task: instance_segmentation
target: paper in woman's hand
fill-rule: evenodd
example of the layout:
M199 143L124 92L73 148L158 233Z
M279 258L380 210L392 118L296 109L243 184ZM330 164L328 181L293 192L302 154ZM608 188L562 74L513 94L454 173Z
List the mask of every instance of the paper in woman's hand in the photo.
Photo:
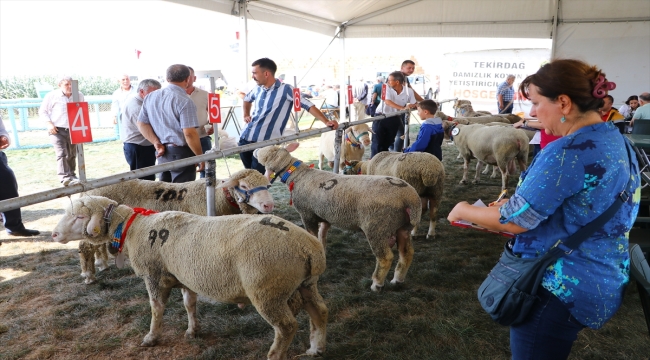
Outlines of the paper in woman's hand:
M508 237L516 237L513 233L506 232L502 232L490 230L480 226L474 223L463 220L457 221L452 221L450 225L465 228L469 228L478 230L497 234ZM481 198L475 202L472 206L483 207L488 207L482 202Z

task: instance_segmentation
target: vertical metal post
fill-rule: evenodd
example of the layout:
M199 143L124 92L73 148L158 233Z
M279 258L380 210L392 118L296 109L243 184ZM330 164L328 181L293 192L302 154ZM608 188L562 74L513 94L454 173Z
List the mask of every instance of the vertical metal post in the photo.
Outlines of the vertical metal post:
M352 104L350 104L350 100L352 99L348 99L348 94L347 87L346 87L345 91L346 97L345 95L346 103L346 107L348 110L349 117L348 118L348 122L352 121L352 113L353 109L352 108ZM349 74L347 77L347 85L350 86L351 84L351 78ZM355 121L360 119L355 118Z
M332 171L333 173L338 174L339 172L340 162L341 146L343 137L343 133L346 128L345 126L340 126L336 131L335 135L334 144L335 153L334 160L334 165Z
M553 18L552 31L551 35L552 41L551 55L551 59L554 59L556 54L557 36L558 27L559 19L560 0L556 0L555 7L555 14Z
M216 216L215 199L216 168L216 160L209 160L205 162L206 195L207 211L207 216ZM219 150L219 145L218 132L216 128L215 130L214 143L212 149L207 152L211 152L215 150ZM215 95L216 86L214 77L209 77L210 85L210 93ZM215 128L217 123L212 124L213 128Z
M406 149L410 144L410 138L409 134L410 128L409 124L410 122L410 117L411 113L410 111L405 114L404 113L405 118L404 127L405 125L404 132L404 137L403 148Z
M298 110L295 114L294 121L296 134L299 134L300 131L298 121L299 123L299 116L298 118L299 112ZM298 88L297 83L297 78L298 77L294 76L294 88Z
M83 146L83 144L77 144L77 162L79 173L79 177L80 182L86 182L85 161ZM71 84L72 90L72 98L73 102L79 102L78 80L72 80ZM71 129L68 131L71 133ZM90 122L88 118L88 122Z
M243 33L240 39L243 39L244 43L243 49L244 67L244 84L247 84L248 74L250 69L249 66L250 66L248 56L248 41L247 18L247 0L239 0L239 11L240 19L243 20Z
M339 32L339 39L341 46L341 56L340 75L339 80L342 85L339 90L342 92L345 87L344 96L343 94L339 96L340 103L339 104L340 119L339 119L341 123L347 119L347 115L345 110L347 107L347 103L344 101L347 96L347 89L344 84L345 82L345 64L346 60L345 53L345 25L341 25L341 29Z

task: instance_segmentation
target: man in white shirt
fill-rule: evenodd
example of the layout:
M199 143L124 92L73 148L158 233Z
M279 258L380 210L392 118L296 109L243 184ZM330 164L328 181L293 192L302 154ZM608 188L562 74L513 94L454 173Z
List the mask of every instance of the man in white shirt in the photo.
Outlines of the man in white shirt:
M70 135L68 125L67 103L72 102L72 78L68 76L61 78L58 84L59 88L48 93L43 100L39 112L39 116L42 121L46 122L51 141L53 145L57 159L57 173L60 179L61 183L65 186L78 182L75 172L76 164L76 146L71 143ZM79 102L84 102L84 96L78 91Z
M361 120L366 118L365 110L367 106L367 102L369 94L368 86L363 80L363 78L359 78L358 81L352 84L353 108L351 115L351 121Z
M210 136L214 133L214 128L211 126L207 127L209 128L206 132L206 127L209 123L208 116L208 97L209 93L202 89L195 87L194 84L196 77L193 68L188 66L190 70L190 80L186 92L192 100L197 108L198 129L202 151L205 153L212 148L212 144ZM200 171L200 179L205 177L205 170Z
M136 90L131 84L129 75L123 74L119 79L120 87L112 93L112 98L111 111L113 115L113 123L117 124L123 112L124 105L127 99L132 95L136 93Z

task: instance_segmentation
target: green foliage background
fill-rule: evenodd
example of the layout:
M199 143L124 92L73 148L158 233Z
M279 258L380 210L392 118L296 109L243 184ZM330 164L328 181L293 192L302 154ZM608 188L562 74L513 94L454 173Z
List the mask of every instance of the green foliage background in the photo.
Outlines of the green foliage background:
M58 87L58 83L59 77L52 75L43 75L39 76L28 76L5 78L0 79L0 99L38 98L35 86L37 83L49 84L56 88ZM72 76L72 78L78 80L79 87L79 91L86 96L91 95L111 95L119 86L117 79L95 76Z

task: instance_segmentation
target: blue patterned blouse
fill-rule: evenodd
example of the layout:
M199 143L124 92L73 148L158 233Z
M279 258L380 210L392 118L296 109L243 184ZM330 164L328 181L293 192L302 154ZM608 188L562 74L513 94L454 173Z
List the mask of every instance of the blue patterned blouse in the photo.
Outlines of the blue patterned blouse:
M500 210L502 223L512 222L529 230L517 236L513 252L527 258L543 255L560 239L566 239L580 228L593 220L611 206L632 176L634 185L629 191L632 195L613 218L580 245L578 251L564 256L548 267L541 285L560 299L576 319L586 326L597 329L613 316L621 304L625 286L629 280L628 237L639 208L640 194L637 160L631 148L631 167L625 140L611 121L586 127L551 143L534 158L528 170L522 173L515 194Z

